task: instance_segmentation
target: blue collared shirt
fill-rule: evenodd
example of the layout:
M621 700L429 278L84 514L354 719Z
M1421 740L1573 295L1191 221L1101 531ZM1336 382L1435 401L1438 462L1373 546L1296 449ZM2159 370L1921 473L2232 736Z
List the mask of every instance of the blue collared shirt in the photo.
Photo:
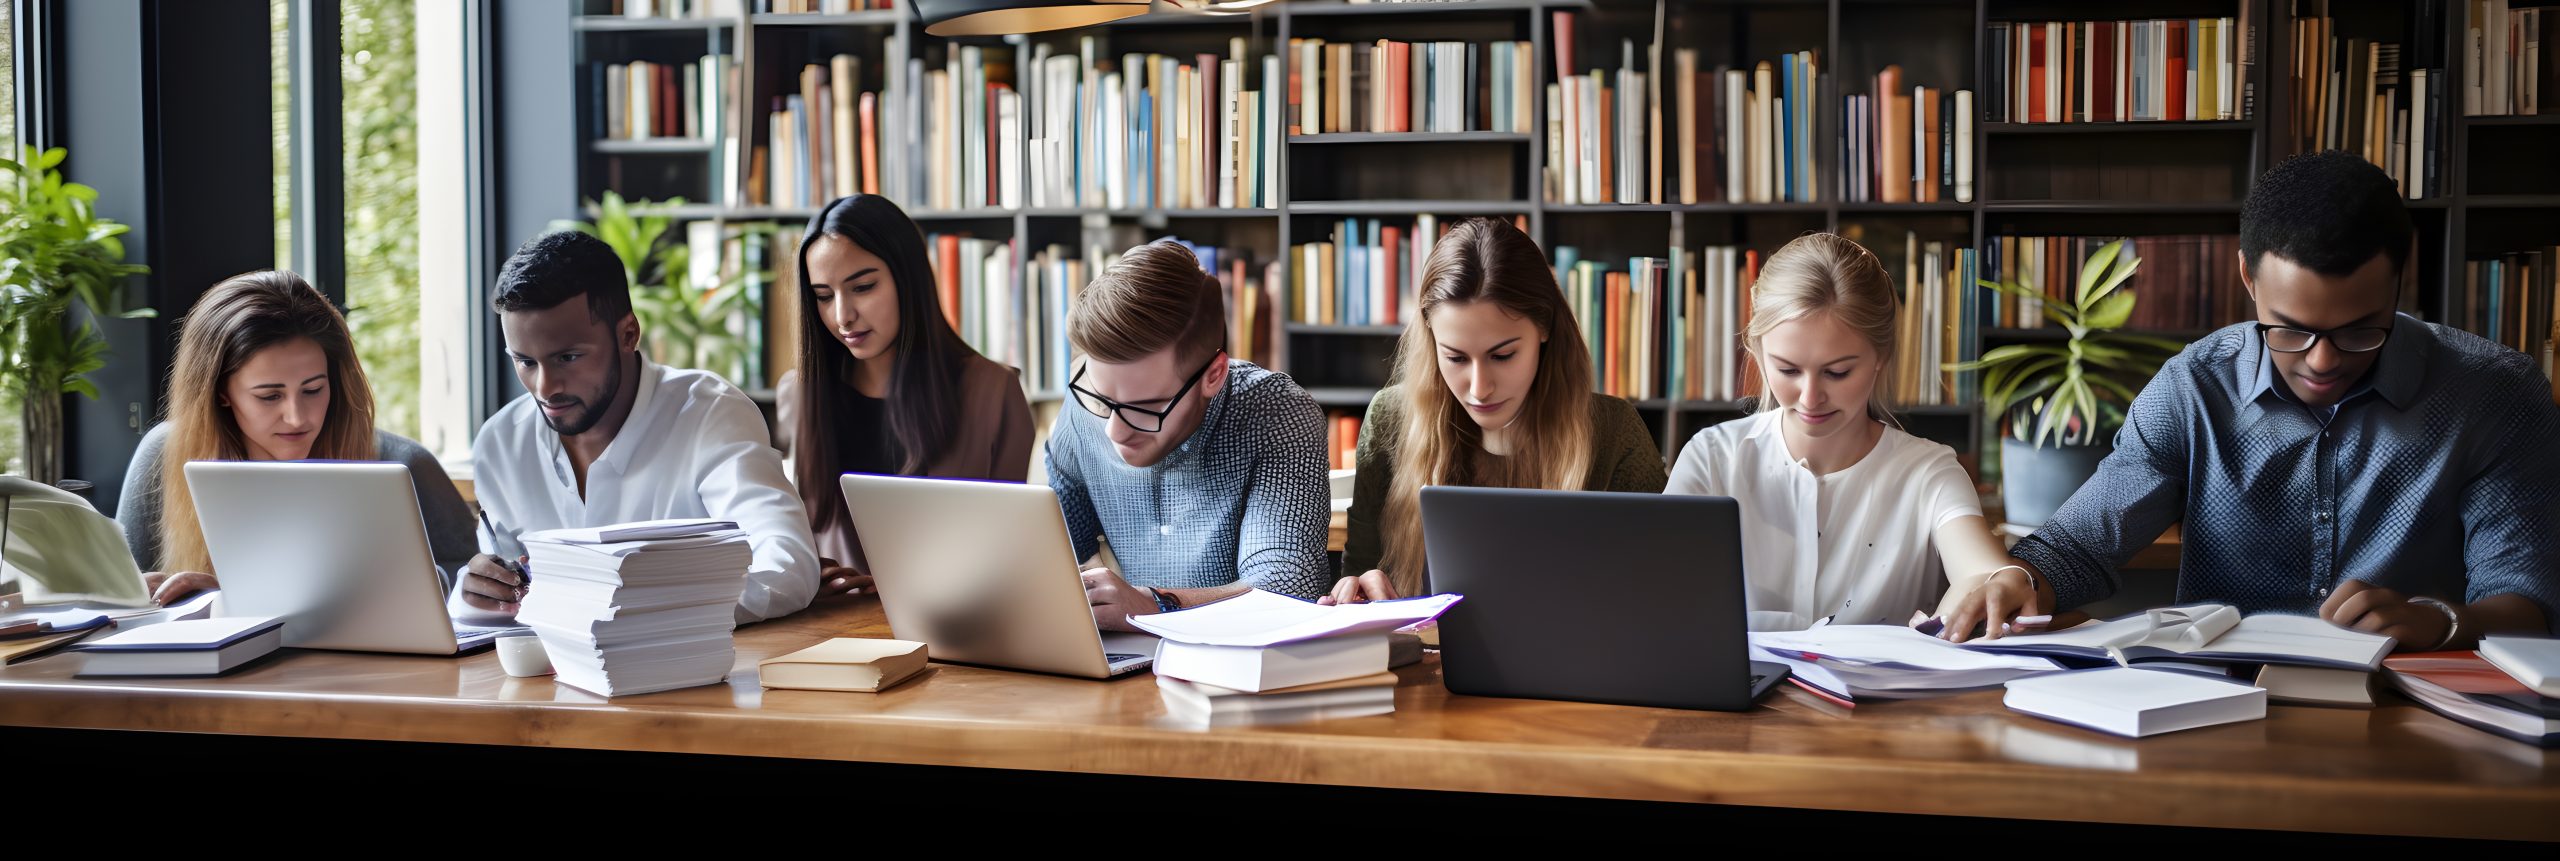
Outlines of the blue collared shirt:
M2201 339L2167 362L2136 400L2099 471L2037 533L2018 542L2012 553L2045 573L2064 610L2110 596L2123 563L2174 523L2185 522L2176 600L2227 602L2247 612L2316 613L2336 584L2349 577L2402 592L2467 603L2505 593L2531 598L2560 633L2560 628L2560 417L2546 380L2530 359L2484 338L2402 315L2369 376L2326 416L2304 407L2281 385L2253 324L2232 325Z

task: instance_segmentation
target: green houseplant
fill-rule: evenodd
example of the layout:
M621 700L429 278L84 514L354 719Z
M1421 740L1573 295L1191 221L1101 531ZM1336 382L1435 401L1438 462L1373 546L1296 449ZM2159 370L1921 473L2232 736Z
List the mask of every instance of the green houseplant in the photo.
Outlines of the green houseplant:
M645 346L652 359L671 366L700 369L720 374L743 389L762 388L759 359L762 306L748 282L765 278L763 271L741 272L698 284L692 246L670 231L674 220L655 211L684 205L683 197L660 202L627 200L608 190L599 201L591 202L597 218L592 222L560 222L554 226L593 234L610 246L622 261L629 283L634 314L642 325ZM750 247L754 236L770 228L748 227ZM760 269L752 259L746 269Z
M2166 360L2186 345L2170 339L2122 332L2137 303L2135 292L2123 287L2141 263L2125 239L2104 244L2084 263L2070 292L2057 298L2016 282L1980 281L1980 285L2005 295L2041 301L2043 316L2066 330L2060 342L2005 345L1985 352L1978 360L1945 365L1948 370L1981 373L1981 397L1986 415L2004 423L2001 472L2006 519L2013 524L2039 525L2086 480L2109 449L2133 399Z
M94 318L143 318L155 315L150 308L125 308L122 290L130 277L147 273L147 267L126 263L120 236L130 228L95 214L96 189L66 181L58 169L68 156L61 147L42 151L27 147L18 160L0 159L0 240L0 360L8 366L1 384L21 400L28 477L49 485L62 478L62 396L73 391L95 399L99 392L86 376L104 366L109 345L90 321L70 325L75 308Z

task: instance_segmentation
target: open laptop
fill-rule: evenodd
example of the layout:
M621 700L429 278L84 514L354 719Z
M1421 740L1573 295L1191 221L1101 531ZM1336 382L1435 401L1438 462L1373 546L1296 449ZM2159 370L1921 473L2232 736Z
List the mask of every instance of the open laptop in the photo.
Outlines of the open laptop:
M890 626L898 638L925 642L933 659L1091 678L1111 678L1145 669L1153 664L1155 637L1097 630L1056 496L1048 487L996 482L846 474L841 487Z
M1439 620L1444 681L1451 693L1723 711L1743 711L1787 674L1783 665L1748 660L1738 505L1732 498L1427 486L1420 494L1431 589L1467 596Z
M502 633L523 629L455 624L445 609L445 587L434 560L409 470L404 464L373 462L199 462L183 465L212 562L221 581L224 616L284 616L283 645L317 649L450 655L487 645Z

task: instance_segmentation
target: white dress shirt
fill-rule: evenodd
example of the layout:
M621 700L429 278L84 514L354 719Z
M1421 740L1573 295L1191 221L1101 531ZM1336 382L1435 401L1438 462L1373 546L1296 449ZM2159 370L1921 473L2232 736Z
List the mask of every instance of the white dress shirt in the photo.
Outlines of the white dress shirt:
M1739 502L1749 630L1801 630L1830 615L1840 624L1903 624L1915 610L1933 610L1947 585L1934 539L1935 529L1958 517L1981 514L1979 498L1951 448L1887 426L1873 449L1854 465L1828 475L1816 475L1789 451L1779 425L1783 412L1769 411L1702 429L1681 451L1665 493L1733 497Z
M560 528L584 528L655 519L708 518L735 521L749 536L754 558L736 612L741 624L788 615L807 607L817 591L819 566L804 508L794 492L758 408L745 395L716 376L697 370L667 368L641 359L635 405L618 433L589 469L583 498L559 435L547 425L531 395L517 397L484 424L473 443L475 493L497 536L481 530L481 550L510 561L523 553L520 533ZM447 604L456 619L482 625L508 621L465 604L459 578Z

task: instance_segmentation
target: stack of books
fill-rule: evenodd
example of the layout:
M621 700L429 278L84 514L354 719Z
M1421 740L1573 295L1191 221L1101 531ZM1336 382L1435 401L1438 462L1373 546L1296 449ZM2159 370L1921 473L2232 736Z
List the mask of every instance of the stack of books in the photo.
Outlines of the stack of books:
M1293 69L1289 101L1289 127L1292 134L1487 131L1527 133L1533 131L1536 65L1530 41L1463 42L1397 42L1328 43L1316 38L1289 39Z
M1087 36L1075 55L1052 55L1046 43L1035 45L1022 99L989 84L1006 135L1013 133L1011 116L1023 116L1028 174L1012 172L1010 160L992 170L974 166L973 156L935 148L935 205L995 205L995 196L974 203L967 186L945 195L944 160L959 159L971 177L994 176L1007 183L1027 174L1032 207L1137 208L1278 208L1284 98L1275 91L1280 80L1278 55L1250 56L1245 37L1230 39L1226 56L1202 52L1189 58L1133 53L1122 55L1114 68L1094 37ZM947 118L967 139L991 127L966 118L982 114L954 114ZM964 79L975 48L961 48L947 77ZM938 107L928 118L945 115Z
M1853 707L1857 699L1905 699L1995 688L2019 677L2062 670L2062 665L2047 658L1990 654L1972 651L1901 625L1828 625L1797 632L1753 632L1748 637L1757 658L1788 665L1790 682L1812 694L1841 705Z
M2544 53L2560 46L2560 10L2541 8L2514 9L2512 0L2466 0L2464 107L2465 115L2531 115L2553 112L2546 102L2553 91L2560 91L2560 60Z
M1065 330L1065 321L1075 298L1098 270L1088 264L1088 257L1070 245L1052 244L1035 251L1025 265L1023 293L1028 309L1023 322L1025 333L1022 361L1015 365L1023 374L1026 388L1036 392L1065 392L1071 372L1071 348Z
M2126 326L2140 330L2209 329L2255 317L2239 279L2236 235L2130 236L2131 252L2142 260L2135 274L2120 288L2140 297ZM1998 236L1984 243L1981 268L1989 280L2018 283L2057 301L2077 286L2077 273L2093 252L2119 237L2084 236ZM2053 325L2043 314L2043 300L2013 297L1984 290L1979 315L1982 326L2031 329Z
M774 207L814 209L833 199L859 193L883 193L882 144L879 119L883 109L880 92L862 90L863 64L861 57L839 53L825 65L809 64L800 69L795 92L774 98L765 117L767 144L757 148L749 170L755 201Z
M2248 79L2253 60L2246 3L2243 17L2120 21L1996 22L1989 24L1990 73L1988 114L1994 122L2038 123L2247 120L2253 95Z
M1888 401L1902 405L1935 405L1964 402L1974 375L1943 371L1943 365L1971 358L1966 345L1972 344L1973 326L1978 320L1975 299L1986 291L1974 284L1974 253L1969 249L1950 249L1945 242L1920 240L1916 233L1906 232L1900 243L1872 243L1889 267L1897 264L1903 293L1892 378L1886 381Z
M2445 75L2436 38L2415 38L2408 45L2340 34L2336 19L2325 16L2296 19L2291 66L2293 151L2344 149L2358 153L2390 174L2410 200L2445 194L2435 166L2437 150L2445 140L2442 124Z
M1900 66L1888 66L1874 79L1875 92L1848 96L1841 156L1847 167L1840 178L1842 200L1858 202L1971 202L1974 190L1972 146L1975 124L1972 91L1906 85Z
M723 680L734 663L735 606L753 556L745 535L731 522L690 520L646 522L593 529L550 530L525 534L531 586L517 619L540 637L561 683L610 697L711 684Z
M2398 690L2422 706L2458 722L2511 739L2546 748L2560 747L2560 684L2555 684L2554 673L2560 673L2560 651L2547 639L2490 637L2483 640L2478 651L2435 652L2393 656L2382 661L2386 675Z
M598 97L592 101L594 137L606 140L685 140L699 142L722 140L728 133L724 123L726 106L732 103L737 80L735 63L725 54L710 54L695 62L678 65L648 62L617 63L590 67Z
M2465 261L2462 282L2455 288L2460 301L2459 326L2536 358L2550 372L2554 341L2560 341L2560 316L2553 313L2560 304L2560 280L2554 277L2555 264L2560 264L2560 245Z
M1207 726L1280 723L1392 713L1397 676L1390 672L1392 630L1433 619L1460 599L1454 595L1328 607L1257 590L1212 604L1170 613L1129 617L1133 625L1162 638L1154 667L1168 712L1176 722Z
M1659 9L1656 32L1640 66L1634 41L1622 41L1619 67L1580 72L1575 62L1573 12L1554 11L1556 79L1546 90L1546 190L1549 200L1566 204L1820 201L1816 167L1818 94L1826 86L1813 50L1791 52L1747 69L1720 67L1702 71L1695 51L1675 48L1665 63Z

